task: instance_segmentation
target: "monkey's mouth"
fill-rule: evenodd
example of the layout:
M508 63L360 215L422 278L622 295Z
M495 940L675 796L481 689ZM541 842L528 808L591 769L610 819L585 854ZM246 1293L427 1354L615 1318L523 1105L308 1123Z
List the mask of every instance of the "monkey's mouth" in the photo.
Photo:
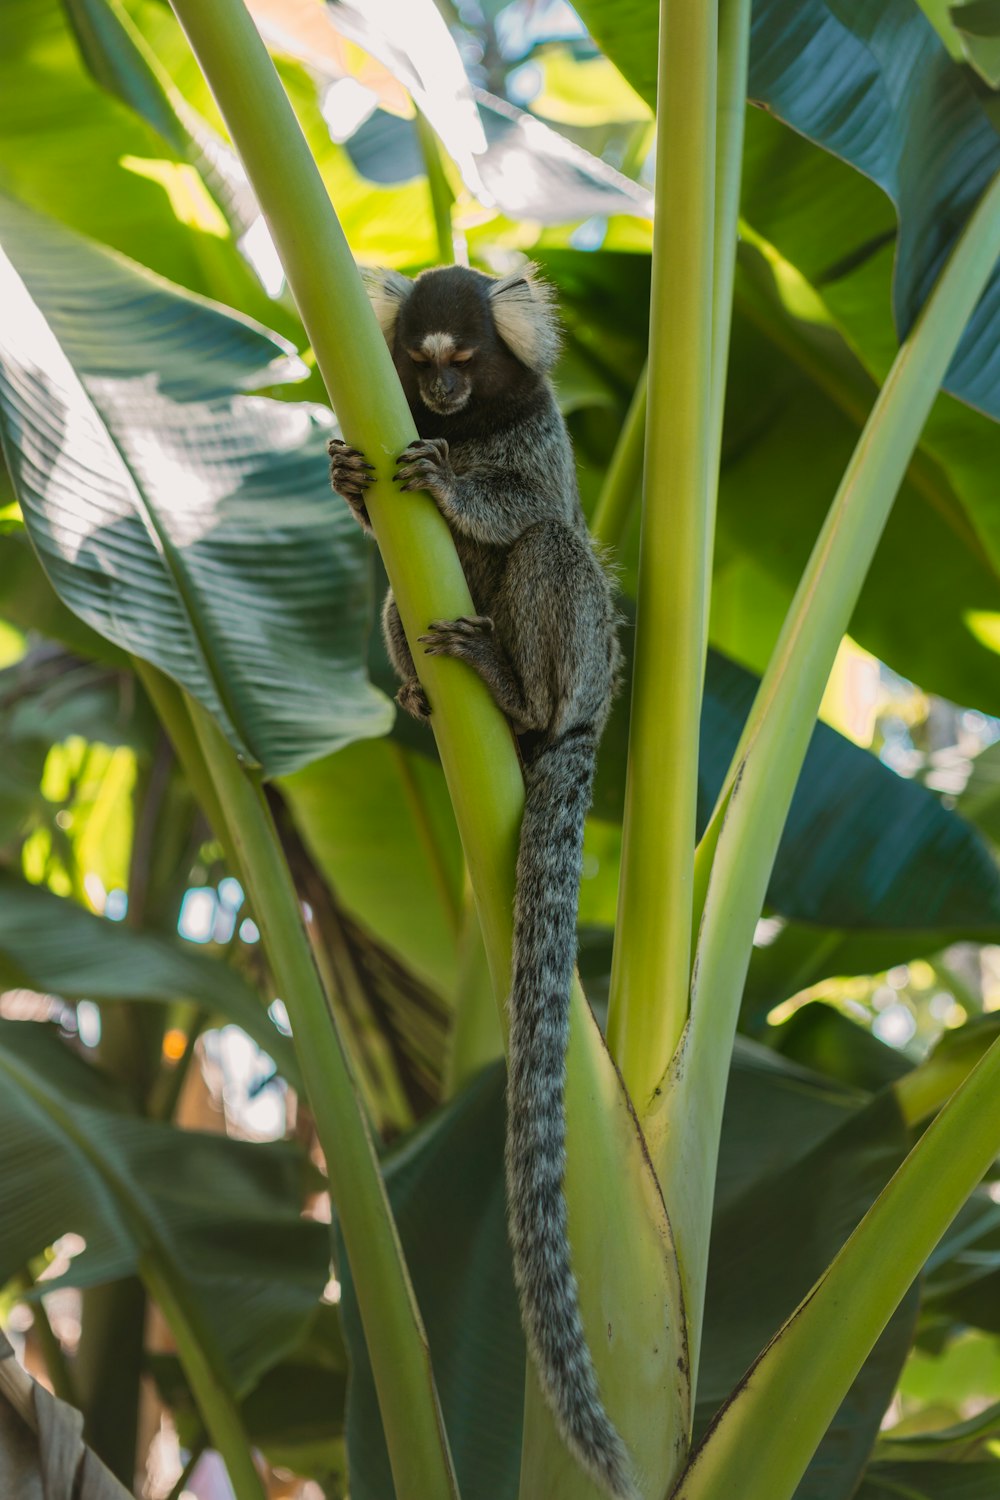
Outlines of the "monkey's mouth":
M454 414L461 410L467 403L471 392L467 390L456 395L437 397L425 391L421 392L422 400L429 410L438 415L444 416Z

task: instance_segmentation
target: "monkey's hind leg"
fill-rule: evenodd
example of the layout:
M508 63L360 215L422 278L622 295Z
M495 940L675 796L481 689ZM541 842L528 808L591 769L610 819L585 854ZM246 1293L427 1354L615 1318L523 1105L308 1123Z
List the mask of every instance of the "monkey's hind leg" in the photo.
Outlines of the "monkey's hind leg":
M428 655L444 655L467 661L486 684L499 707L519 728L531 728L523 690L506 654L495 637L493 620L484 615L432 622L428 633L419 637Z
M431 715L431 708L425 692L417 676L415 667L392 591L386 593L382 616L383 635L390 660L402 684L396 695L396 702L407 714L424 721Z

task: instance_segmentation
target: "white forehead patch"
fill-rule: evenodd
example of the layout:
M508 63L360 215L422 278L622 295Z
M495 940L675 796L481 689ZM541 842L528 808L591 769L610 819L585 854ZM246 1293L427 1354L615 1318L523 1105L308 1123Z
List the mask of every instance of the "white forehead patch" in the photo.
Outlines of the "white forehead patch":
M434 360L441 360L451 355L456 350L456 344L453 335L443 332L435 332L427 335L423 338L420 349L427 357Z

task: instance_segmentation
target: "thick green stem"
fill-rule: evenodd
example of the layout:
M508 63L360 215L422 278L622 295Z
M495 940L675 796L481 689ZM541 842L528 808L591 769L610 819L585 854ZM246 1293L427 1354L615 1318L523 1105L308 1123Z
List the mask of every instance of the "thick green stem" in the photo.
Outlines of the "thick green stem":
M633 685L620 890L608 1027L609 1043L640 1113L652 1095L676 1047L687 1017L699 720L706 644L708 554L712 533L712 329L717 42L716 7L699 0L661 0L656 187L649 369L649 395Z
M717 1152L733 1036L755 928L781 834L832 663L921 429L970 315L1000 253L1000 177L985 193L897 359L875 404L814 549L751 712L722 796L729 799L718 833L692 981L692 1015L671 1081L645 1119L653 1156L671 1190L671 1209L679 1245L694 1357L699 1345Z
M911 1152L826 1272L740 1384L678 1486L674 1500L790 1500L818 1444L876 1340L942 1234L1000 1150L1000 1113L995 1106L1000 1086L1000 1040L991 1048Z
M425 167L437 242L439 264L449 264L455 261L455 252L451 213L454 198L443 163L441 146L438 136L419 108L415 108L415 127Z
M751 0L719 0L719 22L714 276L711 395L713 439L711 474L717 489L720 463L737 247L749 50ZM707 558L711 565L711 547Z
M189 709L237 854L239 871L255 912L267 954L286 1006L320 1143L325 1153L331 1189L352 1270L378 1394L397 1493L401 1500L451 1500L457 1493L424 1334L372 1142L316 965L296 893L260 783L243 772L217 725L201 706L189 700Z
M611 459L590 524L591 534L599 544L615 547L621 546L636 500L642 491L643 460L648 386L648 364L643 366Z

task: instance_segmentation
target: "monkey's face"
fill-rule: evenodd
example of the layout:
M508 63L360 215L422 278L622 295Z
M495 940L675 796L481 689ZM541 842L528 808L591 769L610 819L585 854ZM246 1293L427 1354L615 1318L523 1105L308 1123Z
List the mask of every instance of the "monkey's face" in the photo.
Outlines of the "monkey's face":
M446 332L432 332L422 337L419 342L406 347L405 356L415 377L421 400L428 409L441 416L454 415L467 405L473 390L473 377L477 348Z

